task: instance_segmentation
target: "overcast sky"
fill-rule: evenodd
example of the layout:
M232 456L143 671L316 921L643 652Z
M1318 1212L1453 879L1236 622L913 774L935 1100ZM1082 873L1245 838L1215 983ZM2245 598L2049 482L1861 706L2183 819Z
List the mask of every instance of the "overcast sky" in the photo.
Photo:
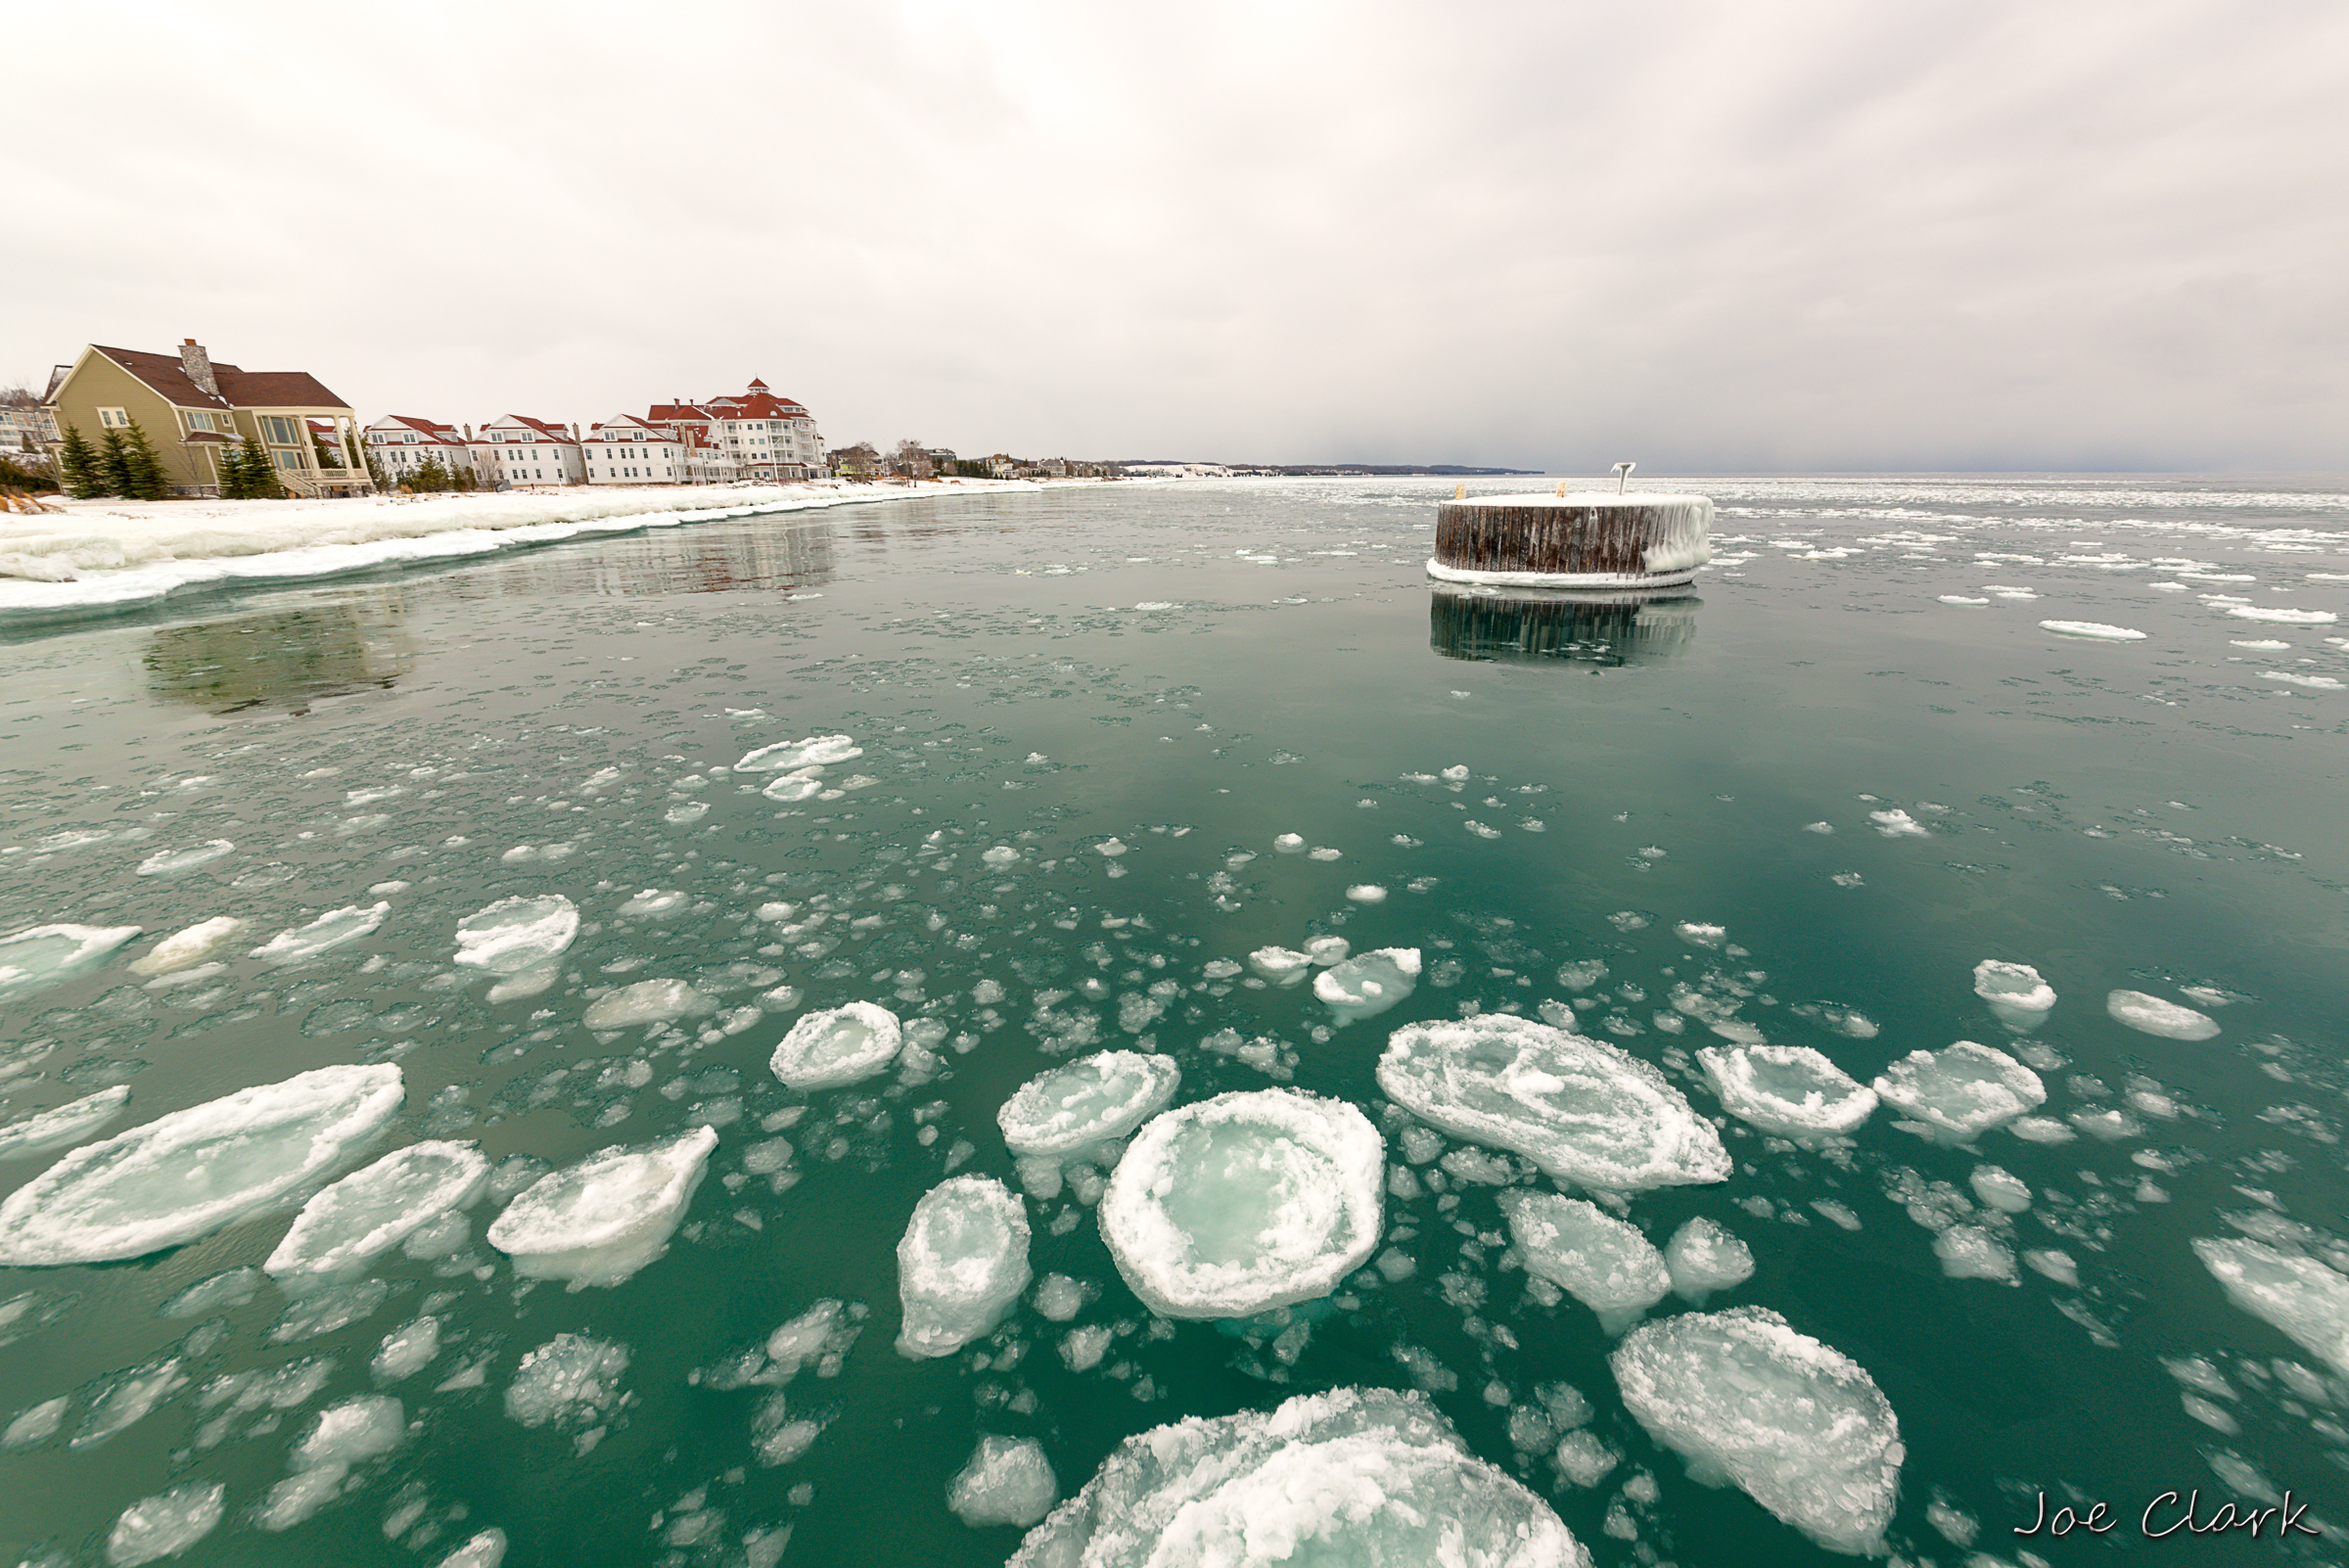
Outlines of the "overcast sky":
M812 409L830 444L912 437L969 454L1479 463L1593 473L1624 456L1656 473L1985 468L2349 470L2349 9L2331 0L1808 0L1681 3L1103 5L1099 0L318 5L113 3L7 6L13 122L0 381L40 381L88 342L163 350L190 335L245 369L309 369L358 408L479 423L509 411L582 423L763 380Z

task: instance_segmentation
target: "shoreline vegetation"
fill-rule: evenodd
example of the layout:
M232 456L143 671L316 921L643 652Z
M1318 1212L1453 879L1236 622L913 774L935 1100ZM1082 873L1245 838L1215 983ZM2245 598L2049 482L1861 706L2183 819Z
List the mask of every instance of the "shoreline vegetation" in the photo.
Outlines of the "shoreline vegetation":
M966 479L879 484L821 481L696 486L574 486L429 495L276 500L76 500L46 497L53 512L0 519L0 628L134 611L191 591L277 581L311 580L396 566L489 554L584 535L624 532L761 513L808 511L919 497L1037 490L1038 482Z

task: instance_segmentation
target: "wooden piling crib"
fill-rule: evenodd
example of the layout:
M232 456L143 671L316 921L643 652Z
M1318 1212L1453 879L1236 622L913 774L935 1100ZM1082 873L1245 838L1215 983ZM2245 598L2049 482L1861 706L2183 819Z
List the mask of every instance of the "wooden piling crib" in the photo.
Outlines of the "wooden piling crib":
M1563 482L1552 494L1513 494L1468 498L1462 493L1439 505L1435 555L1426 563L1429 576L1441 581L1497 586L1562 588L1664 587L1692 582L1697 569L1709 560L1713 505L1708 496L1623 490L1571 492ZM1622 464L1617 471L1627 479L1631 464Z

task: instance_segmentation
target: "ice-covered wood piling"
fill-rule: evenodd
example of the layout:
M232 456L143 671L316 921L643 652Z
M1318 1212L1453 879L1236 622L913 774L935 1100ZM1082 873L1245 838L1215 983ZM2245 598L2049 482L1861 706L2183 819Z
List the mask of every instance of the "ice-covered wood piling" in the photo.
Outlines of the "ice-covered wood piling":
M1695 638L1699 601L1690 588L1585 591L1540 590L1513 591L1439 584L1430 595L1430 647L1445 657L1471 661L1540 663L1558 661L1616 667L1664 659L1682 653Z
M1711 500L1697 495L1637 492L1627 494L1579 493L1482 496L1444 502L1439 507L1436 551L1426 570L1439 580L1507 586L1583 587L1658 586L1686 583L1710 557Z

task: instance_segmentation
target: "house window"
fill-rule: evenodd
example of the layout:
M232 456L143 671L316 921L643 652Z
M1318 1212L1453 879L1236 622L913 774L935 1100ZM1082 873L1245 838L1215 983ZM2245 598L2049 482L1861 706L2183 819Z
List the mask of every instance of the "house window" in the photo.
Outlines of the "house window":
M102 407L97 410L101 426L108 428L125 428L131 423L125 409L120 407Z

